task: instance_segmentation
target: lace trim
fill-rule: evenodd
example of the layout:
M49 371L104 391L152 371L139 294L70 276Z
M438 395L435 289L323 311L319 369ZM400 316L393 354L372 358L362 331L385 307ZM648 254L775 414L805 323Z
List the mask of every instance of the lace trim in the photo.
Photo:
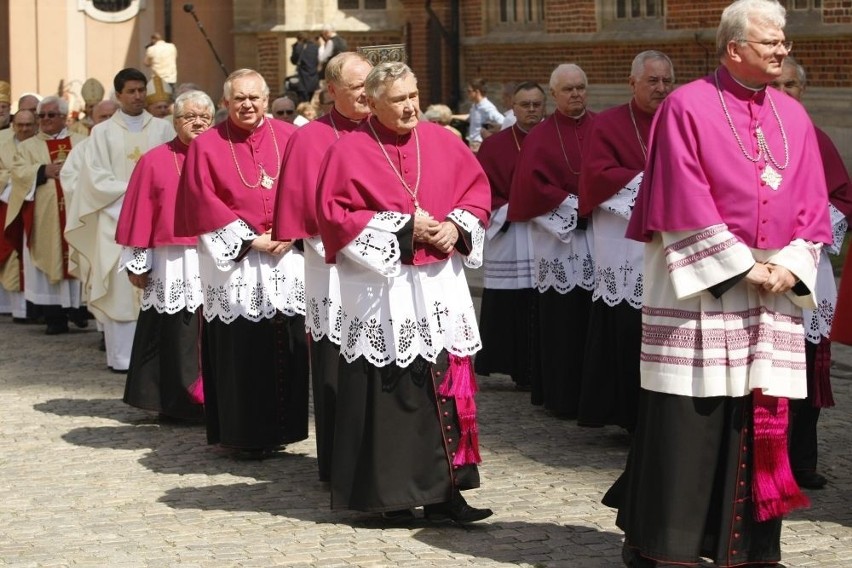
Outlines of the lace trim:
M485 239L485 230L478 218L468 211L461 209L455 209L448 214L447 218L461 227L471 235L471 249L470 254L465 257L464 264L470 268L478 268L482 266L483 260L483 250Z
M203 297L200 277L196 276L188 280L183 278L166 279L158 277L150 277L143 293L141 304L143 309L154 309L160 313L174 314L186 310L193 312L203 303Z
M633 308L641 309L643 300L644 288L644 280L641 270L626 262L617 268L596 266L596 285L592 297L592 301L602 300L609 306L615 306L626 300Z
M482 347L473 304L460 257L452 256L446 261L419 266L404 266L399 277L390 280L365 269L348 257L344 257L338 265L342 311L341 317L330 323L341 328L341 355L350 362L362 356L371 364L378 366L393 364L406 367L420 355L433 363L442 350L461 356L472 355Z
M396 233L408 223L411 217L409 214L405 214L393 211L382 211L375 214L368 223L366 227L392 233Z
M541 293L552 287L561 294L569 292L576 286L590 291L594 289L595 281L595 269L591 253L587 252L581 255L573 251L569 256L553 258L537 258L536 287Z
M259 235L242 220L238 219L222 228L200 236L203 245L209 250L217 265L222 269L228 269L232 267L232 261L236 259L243 247L244 241L256 239Z
M644 172L640 172L611 198L600 205L602 209L626 219L630 218L643 177Z
M123 268L135 274L143 274L149 272L152 267L151 255L149 253L149 249L137 247L122 247L119 263L119 270Z
M577 225L578 217L578 199L576 195L569 194L567 198L557 207L553 209L550 213L534 218L532 221L540 226L563 242L570 242L573 232Z
M805 318L804 323L805 338L810 342L816 344L820 343L823 337L829 337L829 335L834 317L834 304L828 299L823 299L818 304L817 309L810 311L806 310L804 314Z
M832 244L825 247L828 252L835 255L839 254L842 248L846 233L848 229L848 221L841 211L831 204L829 204L830 219L832 224L833 234L833 239Z

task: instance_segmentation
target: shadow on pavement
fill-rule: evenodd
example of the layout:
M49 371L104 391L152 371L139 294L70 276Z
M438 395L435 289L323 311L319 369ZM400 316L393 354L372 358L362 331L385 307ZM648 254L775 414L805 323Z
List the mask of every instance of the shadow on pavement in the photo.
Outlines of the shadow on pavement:
M74 417L94 417L110 419L125 424L143 424L156 422L156 415L132 407L126 404L119 398L89 399L66 399L53 399L33 405L34 410L59 416Z

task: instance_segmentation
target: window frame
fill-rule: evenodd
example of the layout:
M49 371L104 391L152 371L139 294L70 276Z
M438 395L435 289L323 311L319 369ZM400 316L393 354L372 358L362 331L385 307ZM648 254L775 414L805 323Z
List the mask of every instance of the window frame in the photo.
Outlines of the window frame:
M114 23L123 22L131 19L137 16L141 10L146 8L146 0L131 0L129 6L121 11L113 12L104 11L96 7L93 0L77 0L77 9L84 12L90 17L101 22Z
M666 0L642 0L641 10L643 14L647 12L647 3L652 2L658 3L657 15L650 17L643 15L639 17L628 16L621 18L617 16L619 0L598 0L597 5L599 16L599 30L604 31L643 31L664 30L666 7ZM629 14L631 0L623 0L628 14Z

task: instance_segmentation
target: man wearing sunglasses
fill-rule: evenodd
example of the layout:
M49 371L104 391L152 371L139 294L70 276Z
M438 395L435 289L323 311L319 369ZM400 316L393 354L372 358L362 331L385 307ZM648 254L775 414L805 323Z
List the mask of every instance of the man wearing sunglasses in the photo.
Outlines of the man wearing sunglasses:
M64 193L59 177L59 172L72 147L84 140L84 135L68 132L65 125L68 108L68 102L55 96L45 97L39 104L36 115L39 127L39 134L20 143L12 165L12 182L5 222L8 235L21 239L17 248L22 252L24 269L24 293L27 300L35 304L44 306L47 335L68 333L68 317L66 310L80 308L80 282L71 276L68 265L69 248L64 236L66 206ZM83 317L74 320L82 327L86 321Z
M272 102L271 109L271 113L275 119L293 124L296 117L296 113L295 104L292 100L285 96L286 97L279 97Z

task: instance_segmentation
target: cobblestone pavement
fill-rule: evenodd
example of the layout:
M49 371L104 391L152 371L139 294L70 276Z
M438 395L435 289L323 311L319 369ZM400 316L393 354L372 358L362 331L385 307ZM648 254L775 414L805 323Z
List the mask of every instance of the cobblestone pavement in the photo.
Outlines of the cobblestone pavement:
M535 566L593 568L619 565L621 534L614 525L614 513L598 502L625 461L628 437L617 428L583 429L529 405L528 395L514 391L508 378L481 379L480 403L483 487L467 497L474 505L494 508L494 517L468 529L419 521L407 526L391 526L368 514L331 512L327 490L317 479L313 438L291 446L280 457L262 462L236 462L205 444L203 428L158 423L150 415L121 403L124 377L106 371L96 332L74 330L65 336L45 337L43 327L12 324L3 316L0 329L0 566L162 567L167 566ZM796 513L783 525L784 562L789 566L849 567L852 557L852 350L838 347L834 382L837 407L824 412L821 422L821 468L830 481L826 490L811 492L812 508Z

